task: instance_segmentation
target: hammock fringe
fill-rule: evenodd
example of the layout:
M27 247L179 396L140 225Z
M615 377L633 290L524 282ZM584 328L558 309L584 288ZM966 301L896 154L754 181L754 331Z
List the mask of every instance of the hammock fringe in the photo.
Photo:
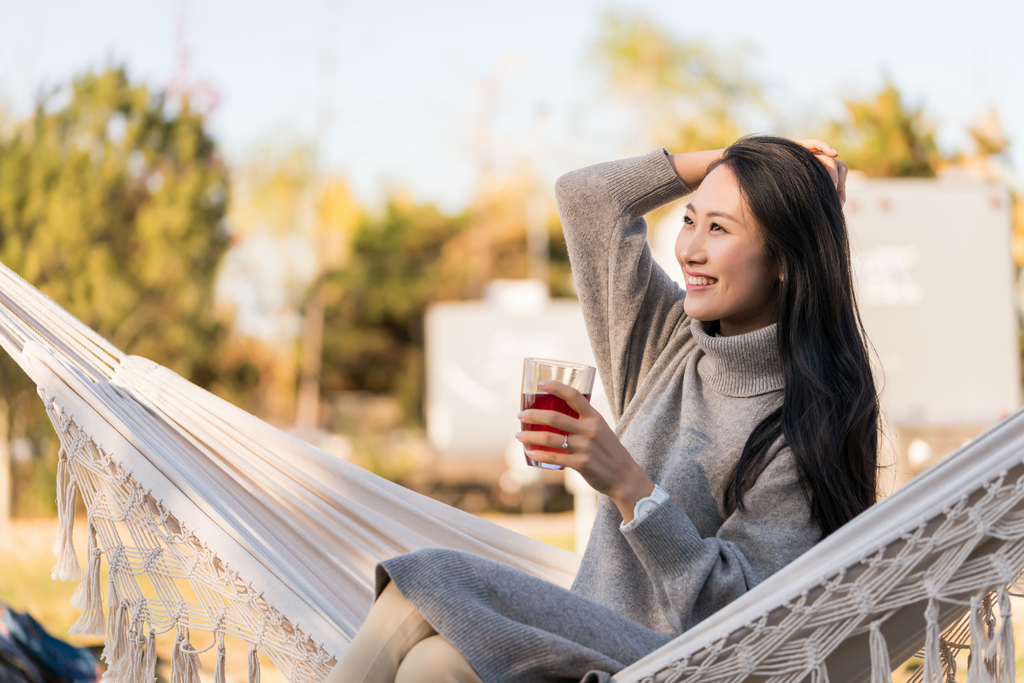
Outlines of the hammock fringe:
M968 680L979 683L991 683L992 679L986 655L991 636L983 620L987 621L986 616L988 601L983 604L982 595L973 595L970 600L969 622L970 626L970 651L968 667Z
M82 614L69 630L70 635L80 635L105 636L106 627L101 590L101 579L100 574L102 550L97 547L96 532L95 527L90 523L89 527L88 556L89 556L84 579L76 589L71 600L71 604L74 608L82 610Z
M937 600L933 597L928 600L928 605L925 611L926 630L923 671L923 683L942 683L942 668L940 650L939 610Z
M175 643L172 653L171 662L171 683L200 683L198 672L202 669L199 655L190 642L188 628L178 627Z
M892 683L891 672L892 668L888 648L880 627L882 620L876 620L870 624L869 646L871 662L871 683Z
M145 655L139 677L138 683L152 683L156 678L156 668L158 661L156 646L156 633L151 626L146 643Z
M260 683L261 674L257 648L253 644L248 651L248 683Z
M998 602L1002 622L999 633L999 661L1001 665L1000 678L1001 683L1014 683L1016 667L1015 646L1011 608L1011 604L1007 587L1003 584L998 591Z
M116 593L112 599L108 594L109 610L107 640L101 657L107 662L108 669L104 677L116 681L123 680L130 662L129 647L129 622L130 618L128 601L117 600Z
M67 450L61 447L59 454L57 477L57 494L56 498L58 518L58 535L53 551L58 558L57 562L51 572L51 579L65 581L72 580L77 581L82 579L82 571L74 549L73 532L77 501L77 483L70 469Z
M126 655L127 663L124 669L123 680L126 683L141 683L145 652L144 648L147 640L140 634L137 627L133 627L129 637L129 647Z
M224 634L222 631L217 634L217 656L214 677L214 683L226 683L225 665L226 655L226 649L224 639Z

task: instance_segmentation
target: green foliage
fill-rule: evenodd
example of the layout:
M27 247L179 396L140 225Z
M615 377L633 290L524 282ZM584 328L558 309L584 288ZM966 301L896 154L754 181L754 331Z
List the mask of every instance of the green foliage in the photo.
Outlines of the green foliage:
M428 304L439 301L478 298L489 280L501 278L524 278L527 274L525 214L521 195L515 189L479 199L473 208L455 215L446 215L433 206L393 198L379 216L363 216L353 232L346 266L329 274L325 286L326 313L321 386L325 393L352 390L390 394L398 400L409 423L421 422L424 373L423 317ZM554 296L573 296L568 256L556 216L549 220L551 289Z
M467 216L448 217L434 207L391 200L381 216L364 218L357 227L351 243L351 254L346 267L333 273L326 283L325 329L330 332L324 338L322 387L324 391L355 390L392 394L400 401L408 416L415 418L420 414L423 370L423 314L430 301L463 296L464 273L445 267L445 251L466 228Z
M0 260L126 352L149 357L202 384L214 373L207 362L219 331L210 306L217 264L228 243L219 228L227 205L227 172L203 126L203 116L189 109L188 102L168 103L161 94L130 82L123 68L109 68L101 73L89 73L40 101L32 117L16 125L0 141ZM10 428L10 439L22 437L41 414L33 386L5 354L0 362L6 409L0 417Z
M908 108L896 86L889 81L874 97L866 100L847 100L845 104L846 114L843 119L829 123L824 138L840 152L840 157L852 168L873 177L933 177L945 160L938 150L935 140L935 125L926 119L921 109Z
M610 12L604 16L601 29L594 46L594 55L615 91L636 106L642 124L655 143L669 145L674 153L720 148L728 145L743 133L739 121L745 111L765 109L760 86L747 72L745 51L730 53L717 52L703 42L682 40L672 36L643 14Z
M216 233L227 204L227 173L203 127L202 116L184 108L171 115L162 96L129 82L124 70L112 68L101 74L88 74L73 81L68 105L51 110L41 101L33 118L0 144L0 259L119 347L157 360L188 376L209 350L198 338L209 338L216 328L209 306L213 276L227 241Z

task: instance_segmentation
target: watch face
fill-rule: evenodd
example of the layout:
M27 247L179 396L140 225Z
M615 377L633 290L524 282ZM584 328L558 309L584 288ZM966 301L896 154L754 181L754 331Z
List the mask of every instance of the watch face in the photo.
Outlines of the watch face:
M635 516L644 517L648 514L655 508L657 504L652 499L646 499L641 501L636 512L635 511Z

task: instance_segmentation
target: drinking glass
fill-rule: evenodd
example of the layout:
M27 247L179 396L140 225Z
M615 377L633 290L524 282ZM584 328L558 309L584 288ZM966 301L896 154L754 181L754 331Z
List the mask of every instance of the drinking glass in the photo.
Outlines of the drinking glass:
M540 391L537 386L540 381L558 381L579 391L589 403L597 370L593 367L576 363L536 358L526 358L524 362L521 408L557 411L574 418L580 417L564 400L554 395ZM563 436L567 433L546 425L521 423L522 431L542 431L553 432ZM530 457L529 452L524 444L524 454L529 465L546 469L561 470L565 467L539 462ZM561 448L533 445L529 448L544 451L561 452Z

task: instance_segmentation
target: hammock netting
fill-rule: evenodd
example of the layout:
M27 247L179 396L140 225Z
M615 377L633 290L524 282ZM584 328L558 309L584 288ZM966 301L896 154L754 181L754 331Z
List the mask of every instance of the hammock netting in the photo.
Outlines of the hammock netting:
M59 438L57 580L82 580L71 603L83 611L70 633L105 636L110 680L150 683L156 663L155 636L173 633L173 680L198 683L198 654L211 649L219 652L215 681L224 682L224 635L248 642L250 680L259 680L257 653L264 653L293 683L322 682L360 625L373 600L374 567L378 561L423 547L440 546L475 552L566 587L572 582L580 557L515 533L408 490L343 461L265 423L148 360L123 354L10 270L0 264L0 344L33 379ZM956 652L969 647L968 681L1013 681L1015 661L1010 605L1024 564L1024 412L1018 411L882 501L730 605L615 676L617 682L889 682L891 668L917 653L924 661L914 678L931 683L955 681ZM88 513L89 559L83 573L71 541L79 494ZM110 579L101 586L102 562Z

